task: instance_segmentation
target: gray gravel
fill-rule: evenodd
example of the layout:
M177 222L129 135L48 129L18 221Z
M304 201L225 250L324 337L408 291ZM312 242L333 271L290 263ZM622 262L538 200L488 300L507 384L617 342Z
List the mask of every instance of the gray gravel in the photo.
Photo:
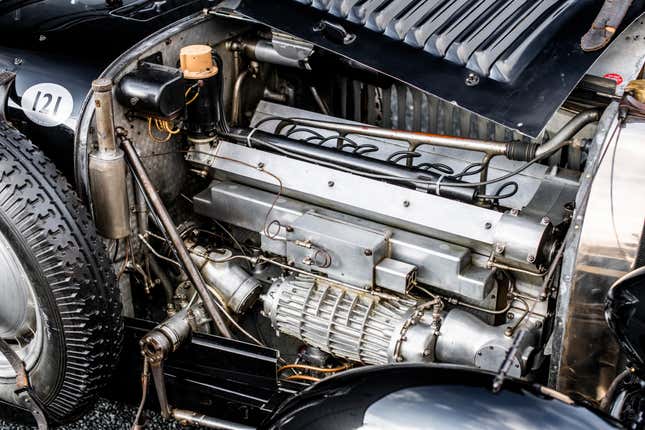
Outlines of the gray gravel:
M83 419L74 423L58 427L57 430L108 430L117 429L130 430L136 413L136 408L132 406L104 399L100 399L92 410L86 414ZM145 428L147 430L184 430L191 429L196 430L196 427L183 427L175 421L163 419L157 412L147 411L148 421ZM0 429L7 430L30 430L34 428L26 425L13 424L7 421L0 419Z

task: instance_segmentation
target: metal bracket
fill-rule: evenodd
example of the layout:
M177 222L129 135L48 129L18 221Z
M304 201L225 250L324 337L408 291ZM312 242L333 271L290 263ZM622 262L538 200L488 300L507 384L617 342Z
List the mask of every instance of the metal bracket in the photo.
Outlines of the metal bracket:
M0 121L7 121L5 109L8 100L10 89L15 79L16 75L14 72L6 71L0 71Z
M30 386L27 370L22 360L5 340L0 338L0 351L6 358L16 373L16 388L15 392L22 406L30 411L36 422L39 430L47 430L48 426L44 410L44 406Z

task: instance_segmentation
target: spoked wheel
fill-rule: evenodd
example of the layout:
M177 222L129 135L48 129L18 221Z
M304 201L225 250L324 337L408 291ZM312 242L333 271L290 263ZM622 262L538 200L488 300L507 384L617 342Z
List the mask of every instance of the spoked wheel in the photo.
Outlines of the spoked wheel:
M87 212L65 179L36 147L13 128L0 122L0 338L10 345L24 363L34 392L41 401L50 421L60 422L76 417L92 404L102 387L106 384L118 358L123 330L120 295L115 280L114 272ZM6 358L0 355L0 401L21 405L15 393L16 374Z

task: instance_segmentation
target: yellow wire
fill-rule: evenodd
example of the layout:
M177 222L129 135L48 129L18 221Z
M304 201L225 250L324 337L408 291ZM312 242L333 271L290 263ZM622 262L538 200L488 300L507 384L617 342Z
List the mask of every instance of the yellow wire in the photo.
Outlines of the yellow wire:
M163 143L169 141L172 136L173 135L169 133L163 138L159 138L155 136L154 135L152 131L152 117L148 117L148 134L150 138L154 141L158 143Z
M186 102L186 105L188 105L192 103L196 100L200 93L200 89L198 86L195 94L191 99ZM188 96L188 95L193 87L191 86L186 90L185 95L186 99Z
M181 129L178 127L174 129L172 128L171 123L167 121L163 121L163 124L166 132L170 133L171 135L175 135L181 132Z

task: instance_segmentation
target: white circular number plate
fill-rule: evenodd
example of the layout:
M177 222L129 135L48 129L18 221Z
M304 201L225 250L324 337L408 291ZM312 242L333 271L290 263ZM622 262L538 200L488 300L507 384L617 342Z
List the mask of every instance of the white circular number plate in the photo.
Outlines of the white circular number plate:
M67 89L60 85L52 83L41 83L30 87L23 93L21 101L21 106L25 114L30 120L39 125L47 127L52 127L60 124L66 121L72 113L73 109L73 98L71 94Z

